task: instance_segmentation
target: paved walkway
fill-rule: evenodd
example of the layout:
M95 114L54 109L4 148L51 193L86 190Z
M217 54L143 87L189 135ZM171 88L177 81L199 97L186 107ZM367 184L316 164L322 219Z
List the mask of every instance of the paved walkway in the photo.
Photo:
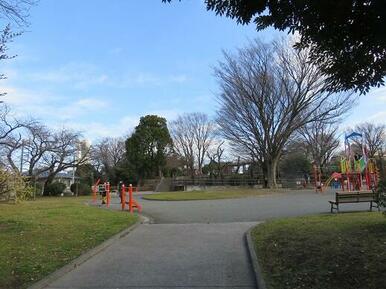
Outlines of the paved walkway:
M116 242L110 247L59 279L47 288L53 289L74 288L103 288L107 289L118 288L255 288L255 283L244 241L243 233L256 223L229 223L225 224L147 224L140 226L123 238Z
M140 200L145 214L151 217L154 223L141 225L106 249L51 284L48 288L54 289L65 288L83 289L98 288L115 289L122 288L256 288L255 282L245 245L244 233L259 221L271 218L329 212L328 199L332 198L332 192L322 195L311 192L295 192L293 193L225 200L176 202L168 202ZM368 210L368 204L343 205L341 210ZM113 202L112 208L119 209L117 197Z
M314 191L289 191L289 193L274 194L270 195L237 199L210 200L202 201L176 201L172 202L160 201L149 201L142 199L138 200L143 205L145 214L153 219L155 223L177 223L181 224L190 223L214 223L237 222L250 222L263 221L268 219L313 214L326 213L330 213L330 205L327 200L334 199L334 191L316 194ZM364 211L369 209L369 203L360 203L356 204L344 204L340 206L340 212L359 211Z

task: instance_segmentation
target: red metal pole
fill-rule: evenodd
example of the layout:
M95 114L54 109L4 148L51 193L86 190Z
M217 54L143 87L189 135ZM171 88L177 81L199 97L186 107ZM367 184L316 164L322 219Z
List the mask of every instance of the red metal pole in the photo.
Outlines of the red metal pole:
M105 185L106 193L106 203L107 207L109 207L110 201L110 184L108 181Z
M130 184L129 187L129 209L130 213L133 213L133 195L132 184Z
M98 187L100 180L99 178L92 188L93 194L93 203L95 204L97 200L97 196L96 196L98 189Z
M122 184L121 191L121 209L123 210L125 209L126 199L125 186L126 185Z

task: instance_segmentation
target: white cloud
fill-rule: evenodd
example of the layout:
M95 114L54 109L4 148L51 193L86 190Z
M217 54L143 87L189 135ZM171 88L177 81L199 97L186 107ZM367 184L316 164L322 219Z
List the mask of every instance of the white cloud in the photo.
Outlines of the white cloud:
M377 88L373 88L369 93L363 96L361 96L361 100L364 101L364 100L368 102L370 101L373 102L379 102L383 103L386 102L386 86L384 86Z
M62 84L67 83L73 87L80 89L84 89L92 86L104 84L108 83L110 77L105 73L101 72L96 66L88 64L82 63L78 63L72 62L53 70L41 71L27 74L27 78L33 81L49 83L54 84Z
M91 142L105 137L126 137L131 134L139 123L141 117L147 115L157 115L165 118L169 121L174 119L178 116L178 112L170 110L160 110L156 111L151 111L141 114L140 113L132 114L128 116L124 116L114 122L110 122L108 123L100 121L86 122L81 122L67 121L65 125L75 130L82 131L87 139Z
M386 124L386 110L382 111L380 111L374 114L368 118L368 121L378 123Z
M173 75L169 77L170 81L170 82L179 83L183 83L187 82L188 78L186 75L182 74L178 75Z
M114 73L102 71L99 67L91 64L72 62L54 69L26 74L26 78L35 82L42 82L46 84L66 84L70 87L83 90L91 87L103 85L106 86L124 88L126 87L152 85L150 86L160 86L168 84L181 84L188 81L188 77L184 74L177 74L161 75L148 72L140 72Z
M15 115L21 117L31 117L39 119L48 119L54 122L59 121L70 120L79 117L98 112L109 106L109 101L95 97L63 97L51 94L44 91L26 90L14 87L0 87L0 92L4 91L8 93L1 99L7 104L10 105Z

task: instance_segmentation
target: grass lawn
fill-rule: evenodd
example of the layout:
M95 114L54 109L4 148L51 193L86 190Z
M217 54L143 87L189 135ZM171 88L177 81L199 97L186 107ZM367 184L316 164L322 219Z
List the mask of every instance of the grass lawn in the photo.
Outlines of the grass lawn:
M87 250L93 247L136 222L136 217L122 212L102 209L84 205L85 200L91 199L86 197L68 198L44 198L15 205L5 204L0 204L0 288L24 288L64 265Z
M254 196L258 196L270 194L275 193L283 193L285 190L255 189L243 189L237 188L233 189L229 189L219 190L197 191L187 191L169 192L152 194L143 196L142 199L165 201L176 201L199 200L204 200L225 199L240 198Z
M351 213L282 219L268 222L253 228L252 235L260 264L268 288L281 289L311 288L316 289L352 289L356 288L377 289L386 289L386 217L380 213L365 213Z

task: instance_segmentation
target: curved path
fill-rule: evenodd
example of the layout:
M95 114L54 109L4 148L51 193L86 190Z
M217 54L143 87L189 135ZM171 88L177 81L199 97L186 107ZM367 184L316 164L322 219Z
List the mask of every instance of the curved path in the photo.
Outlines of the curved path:
M174 202L142 200L139 194L137 198L144 208L144 214L151 218L151 223L142 225L72 271L62 276L46 288L165 288L256 288L256 285L244 239L245 232L260 221L271 218L330 212L328 200L333 197L332 193L318 194L304 191L238 199L199 201L184 201ZM342 210L368 210L367 204L345 205ZM119 210L118 199L115 198L111 207Z
M144 208L144 212L153 219L155 223L215 223L238 222L251 222L262 221L273 218L287 217L330 212L330 207L328 200L334 199L334 193L330 191L322 194L303 190L305 191L290 191L287 193L279 193L270 195L232 199L196 201L150 201L142 199L140 201ZM346 204L341 206L341 212L356 210L366 210L369 206L367 202L360 204Z

